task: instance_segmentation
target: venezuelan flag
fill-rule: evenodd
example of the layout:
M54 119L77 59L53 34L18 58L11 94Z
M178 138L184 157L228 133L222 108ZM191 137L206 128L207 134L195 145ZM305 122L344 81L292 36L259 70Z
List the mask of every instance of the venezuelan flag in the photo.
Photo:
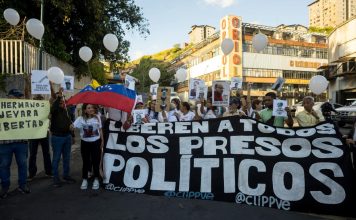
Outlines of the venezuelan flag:
M136 92L132 90L128 89L122 85L112 84L99 86L95 89L90 85L88 85L81 90L80 92L73 96L68 100L67 105L74 105L82 103L96 104L108 107L110 107L130 113L134 107L136 98Z

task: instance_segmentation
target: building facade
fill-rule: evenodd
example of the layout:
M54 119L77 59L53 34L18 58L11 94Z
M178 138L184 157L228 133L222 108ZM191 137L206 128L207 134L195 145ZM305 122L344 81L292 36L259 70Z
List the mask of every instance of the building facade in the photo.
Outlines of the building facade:
M355 17L337 27L328 37L328 52L329 54L328 65L320 68L324 70L325 77L329 80L329 96L332 101L342 104L346 104L347 103L346 99L352 98L356 98L356 66L355 62L356 58L356 17Z
M308 5L309 13L309 26L324 27L335 27L351 18L356 15L356 0L317 0Z
M251 94L254 97L264 96L270 89L278 77L283 77L286 81L280 94L284 98L288 100L289 104L293 104L299 101L306 95L311 94L308 88L308 84L311 77L316 75L320 72L319 67L327 64L327 51L326 36L321 34L314 34L308 33L306 27L299 25L282 25L275 27L243 23L241 17L235 16L226 16L220 20L220 31L214 34L209 38L195 45L192 49L181 55L179 59L172 61L173 69L186 68L188 73L187 81L179 84L176 89L185 99L187 96L189 78L199 78L204 80L209 87L213 80L218 80L222 79L229 80L233 77L242 77L244 91L249 82L253 83ZM268 36L268 45L262 52L258 53L253 49L252 43L252 39L259 31ZM234 48L232 52L225 56L221 51L220 47L222 40L228 37L232 39L234 43ZM316 97L320 100L326 100L326 93Z
M189 33L189 41L194 44L198 43L206 39L215 33L215 28L211 26L207 25L194 25L191 27L191 31Z

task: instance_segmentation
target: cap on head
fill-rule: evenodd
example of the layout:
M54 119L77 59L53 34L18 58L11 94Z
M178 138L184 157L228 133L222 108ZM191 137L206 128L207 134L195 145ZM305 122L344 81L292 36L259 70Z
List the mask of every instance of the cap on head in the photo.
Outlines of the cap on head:
M16 89L12 89L8 92L7 96L10 96L20 98L24 96L24 95L20 90Z

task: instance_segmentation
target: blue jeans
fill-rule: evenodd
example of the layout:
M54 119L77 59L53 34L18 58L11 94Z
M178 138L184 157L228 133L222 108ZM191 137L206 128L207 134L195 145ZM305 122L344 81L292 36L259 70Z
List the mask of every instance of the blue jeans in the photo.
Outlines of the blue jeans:
M63 177L65 177L69 176L70 168L70 156L71 152L72 138L70 134L66 135L68 136L58 136L52 135L51 140L53 151L52 169L52 173L54 177L55 181L59 179L58 168L61 157L62 154L63 156Z
M16 155L15 156L18 168L18 184L21 188L22 187L26 185L27 171L27 165L28 147L27 143L23 142L15 142L17 143L4 144L0 144L0 174L2 189L7 190L9 189L10 185L10 169L12 161L13 155L14 154Z

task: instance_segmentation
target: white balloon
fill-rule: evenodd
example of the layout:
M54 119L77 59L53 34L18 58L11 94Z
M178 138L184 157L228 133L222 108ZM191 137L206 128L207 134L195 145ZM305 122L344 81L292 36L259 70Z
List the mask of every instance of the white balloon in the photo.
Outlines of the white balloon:
M62 70L58 67L52 67L48 69L47 74L48 79L52 82L57 84L61 84L63 82L64 78L64 74Z
M175 75L176 79L180 82L185 81L187 76L187 73L185 69L181 68L179 69L178 69Z
M325 77L320 75L315 75L317 76L313 76L310 80L309 85L310 90L315 94L318 95L324 92L327 88L329 83Z
M106 49L112 52L115 52L118 46L118 38L113 34L106 34L103 39L103 43Z
M254 35L252 39L252 44L254 48L257 51L255 52L259 52L261 51L266 47L268 43L268 39L266 35L261 33L257 33L259 34Z
M17 11L11 8L7 8L9 9L6 9L3 13L5 20L10 24L14 26L15 26L19 23L20 19L20 17Z
M26 28L30 35L39 40L41 40L42 37L44 33L44 27L41 21L37 19L33 18L31 19L29 19L26 24Z
M231 53L234 47L234 43L233 43L232 39L228 38L226 38L222 41L221 45L221 49L224 54L227 55Z
M158 81L160 78L160 71L159 69L154 67L155 68L151 68L149 71L149 76L152 81L157 82L158 82Z
M79 53L80 58L84 61L87 62L92 58L92 51L89 47L85 46L84 46L80 48Z

